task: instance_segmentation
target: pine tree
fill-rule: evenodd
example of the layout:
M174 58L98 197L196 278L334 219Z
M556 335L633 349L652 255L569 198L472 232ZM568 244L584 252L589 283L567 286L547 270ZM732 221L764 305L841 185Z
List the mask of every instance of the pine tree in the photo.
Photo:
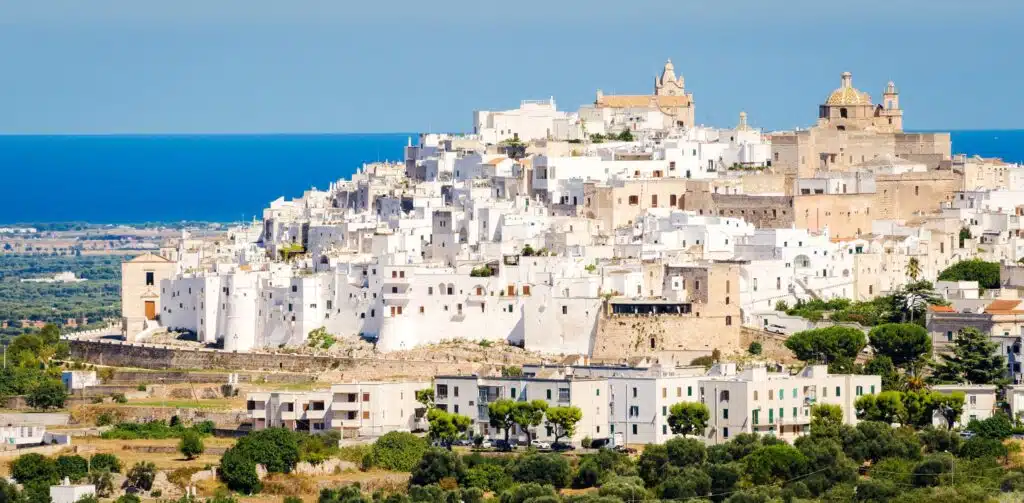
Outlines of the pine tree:
M953 355L942 355L943 362L936 367L931 380L941 382L979 384L990 384L1004 377L1007 369L1005 358L1000 354L997 344L973 328L964 328L954 338Z

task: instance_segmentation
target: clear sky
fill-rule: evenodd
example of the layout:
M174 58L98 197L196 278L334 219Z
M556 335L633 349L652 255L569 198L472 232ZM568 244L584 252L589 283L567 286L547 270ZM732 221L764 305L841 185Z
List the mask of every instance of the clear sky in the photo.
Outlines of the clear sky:
M666 58L671 58L695 97L698 123L732 125L741 109L747 111L754 126L784 128L811 124L819 104L838 83L841 71L853 71L855 85L877 100L888 79L900 88L907 129L1024 128L1020 26L1024 18L1023 0L530 0L366 1L344 0L0 0L0 133L186 133L464 131L471 128L471 110L515 108L520 100L555 97L560 108L572 110L593 99L597 88L609 93L648 93Z

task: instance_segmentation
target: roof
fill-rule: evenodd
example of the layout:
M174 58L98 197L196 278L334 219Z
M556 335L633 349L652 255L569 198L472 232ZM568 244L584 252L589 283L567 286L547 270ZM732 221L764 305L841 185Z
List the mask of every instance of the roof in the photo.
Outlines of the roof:
M509 159L506 157L497 157L490 160L485 163L492 166L496 166Z
M127 261L133 263L167 263L170 261L165 258L151 253L145 253Z
M680 96L658 95L601 95L597 100L595 104L600 107L619 108L671 107L681 107L690 106L692 102L691 97L687 95Z
M935 312L956 313L955 309L950 306L931 305L927 307L929 311Z
M1016 309L1021 301L1019 300L995 300L987 306L984 311L987 314L1007 314L1024 313L1024 311L1020 311Z

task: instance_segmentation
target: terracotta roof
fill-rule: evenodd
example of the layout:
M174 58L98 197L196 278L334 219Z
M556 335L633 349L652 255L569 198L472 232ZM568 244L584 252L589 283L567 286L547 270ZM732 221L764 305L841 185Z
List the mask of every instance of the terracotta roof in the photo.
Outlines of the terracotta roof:
M504 161L508 159L507 157L497 157L495 158L490 160L485 163L492 166L496 166L500 164Z
M683 107L691 105L691 98L685 95L681 96L631 95L604 95L599 97L595 104L600 107L619 108L635 108L654 107L658 106L663 107Z
M957 312L951 306L929 305L928 309L933 312L943 312L950 313Z
M984 312L988 314L1007 314L1017 312L1021 312L1016 310L1021 301L1019 300L995 300L986 307Z

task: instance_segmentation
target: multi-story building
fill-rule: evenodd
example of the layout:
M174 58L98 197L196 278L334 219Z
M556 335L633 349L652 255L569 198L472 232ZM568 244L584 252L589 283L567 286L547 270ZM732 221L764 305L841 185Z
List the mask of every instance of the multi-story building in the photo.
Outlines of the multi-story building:
M501 399L509 399L519 401L543 400L550 406L576 406L582 411L582 417L573 436L561 441L579 444L584 437L604 438L609 436L609 423L608 380L601 378L574 378L570 376L554 378L528 377L472 376L435 376L435 405L445 411L466 415L473 420L473 433L494 438L503 438L504 432L496 429L489 424L488 404ZM542 424L531 432L532 438L550 441L555 440L552 427ZM510 432L510 438L525 440L525 433L516 425Z
M720 371L699 380L698 399L709 408L711 417L706 435L710 443L723 443L739 433L771 434L790 441L808 432L811 418L810 409L815 403L841 406L844 423L853 425L857 422L854 404L857 398L866 394L881 392L881 377L873 375L830 374L825 365L810 365L797 375L770 372L764 367L750 368L738 373L727 365Z
M997 410L997 386L990 385L955 384L957 385L936 385L931 388L937 393L949 395L956 393L964 395L964 405L962 413L953 426L966 426L971 420L985 420L992 416ZM945 418L937 412L932 422L937 426L946 427L948 424Z

